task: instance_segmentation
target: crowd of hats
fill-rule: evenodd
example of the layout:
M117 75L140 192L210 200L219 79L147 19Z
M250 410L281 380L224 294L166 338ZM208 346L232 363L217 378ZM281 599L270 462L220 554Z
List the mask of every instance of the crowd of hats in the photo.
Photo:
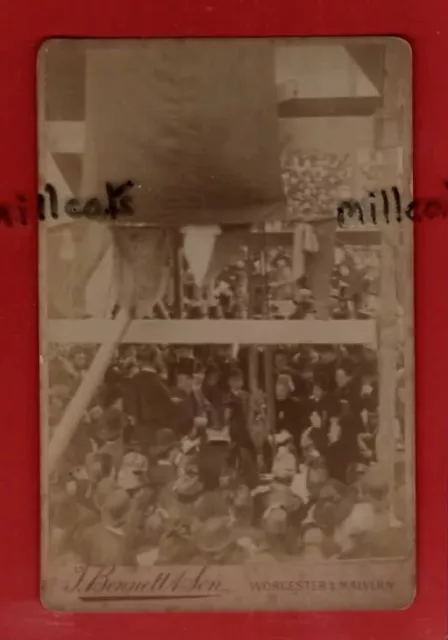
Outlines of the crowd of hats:
M274 353L274 432L267 422L268 391L262 387L264 375L261 371L258 394L249 396L243 349L236 355L224 346L194 349L166 347L124 346L118 349L107 380L100 388L50 485L51 554L59 561L76 558L89 564L232 564L277 561L323 561L329 559L401 555L406 547L406 502L403 463L399 460L404 438L399 424L396 434L395 484L390 485L389 472L376 458L377 404L376 358L374 352L362 347L286 347ZM147 349L157 350L165 367L160 370L160 378L169 387L171 374L192 375L195 390L209 397L210 408L193 417L190 430L180 435L174 425L161 426L148 449L135 438L120 396L120 376L133 376L139 369L140 353ZM69 361L73 392L93 354L87 348L63 349L52 354L51 366L61 367L61 360ZM250 437L242 440L232 421L232 407L248 402L247 422L237 423L238 429L247 430ZM219 393L210 394L211 377Z
M241 260L224 268L216 279L212 302L206 302L207 292L196 286L187 269L184 275L184 296L183 313L184 317L195 319L206 317L211 319L256 318L264 317L302 319L315 317L315 306L312 293L307 286L306 277L297 282L292 281L292 251L289 247L276 246L266 251L266 269L260 255L247 255L245 260ZM374 317L378 307L379 271L379 252L376 246L336 246L335 255L335 262L331 278L331 294L329 302L329 316L335 319L363 318ZM250 270L246 265L250 262Z
M343 197L344 191L350 190L352 179L353 164L350 154L342 154L319 151L309 152L296 149L292 149L284 153L283 160L283 177L286 193L291 209L291 214L295 216L299 214L327 215L337 211L338 204Z

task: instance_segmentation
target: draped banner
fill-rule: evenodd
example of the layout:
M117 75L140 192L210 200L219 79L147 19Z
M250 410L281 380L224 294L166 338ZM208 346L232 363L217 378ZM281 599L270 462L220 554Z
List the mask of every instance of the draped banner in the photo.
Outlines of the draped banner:
M128 40L121 45L111 41L110 48L92 49L87 52L86 92L86 147L85 170L92 196L103 192L106 181L118 184L131 179L136 185L132 192L134 212L130 219L134 222L143 222L166 226L209 224L255 223L269 216L284 214L284 195L281 177L273 44L265 40L251 39L210 39L161 39L137 43Z
M115 260L114 279L118 283L117 292L117 301L120 307L131 308L136 318L150 317L155 304L163 299L168 290L168 286L170 274L170 259L171 245L169 239L169 234L166 230L153 228L122 228L113 228L113 234L115 246Z
M238 227L223 228L222 233L216 238L214 250L205 279L204 283L209 284L213 283L221 271L227 266L239 260L245 260L244 246L248 244L249 233L249 229Z
M47 262L48 314L50 318L81 318L87 315L85 296L87 284L101 262L111 244L111 234L106 224L89 221L75 221L65 228L56 228L48 230L46 258Z

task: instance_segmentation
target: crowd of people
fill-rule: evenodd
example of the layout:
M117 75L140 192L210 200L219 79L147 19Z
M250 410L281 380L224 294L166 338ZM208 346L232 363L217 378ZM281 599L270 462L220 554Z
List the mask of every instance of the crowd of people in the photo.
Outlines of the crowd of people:
M314 318L316 313L315 303L312 292L307 286L306 277L295 283L292 274L292 249L276 246L266 251L266 261L256 254L251 255L246 251L245 258L223 268L216 279L211 301L208 289L197 286L187 264L183 271L183 289L184 295L182 313L184 317L191 319L206 317L213 319L255 318L294 319ZM335 251L335 262L331 278L331 289L329 303L329 317L336 319L362 319L375 317L378 307L379 267L379 250L374 247L338 246ZM168 302L165 307L171 317L174 313L174 307Z
M352 155L318 150L310 151L287 147L282 157L282 174L286 195L292 212L332 214L336 214L338 205L343 197L344 192L353 193L353 160Z
M349 154L300 149L287 144L281 160L282 175L287 202L284 219L258 225L259 232L273 230L284 233L285 241L265 249L263 253L251 252L247 246L242 245L239 258L229 263L217 276L211 296L209 287L197 286L187 261L183 262L181 273L183 297L180 316L191 319L207 317L211 319L256 318L260 317L301 319L316 317L315 301L305 276L296 282L292 276L293 250L287 238L291 233L298 218L311 216L336 216L339 203L348 197L363 196L373 187L371 183L375 176L377 159L375 153L364 153L355 158ZM336 319L361 319L374 317L377 311L380 263L378 246L349 246L344 243L337 243L331 280L331 294L329 302L329 317ZM153 315L160 317L178 317L179 311L172 302L173 295L168 295L163 304L163 309L157 305ZM358 178L353 174L356 165Z
M279 561L317 561L402 555L406 548L404 463L399 459L404 440L402 421L393 426L396 443L395 483L392 487L375 449L378 429L378 387L376 351L360 346L285 346L281 348L210 345L184 346L121 345L68 447L49 485L50 551L55 562L82 562L90 565L225 564ZM49 417L50 437L94 358L94 347L56 346L49 358L50 396ZM397 398L397 415L403 412Z

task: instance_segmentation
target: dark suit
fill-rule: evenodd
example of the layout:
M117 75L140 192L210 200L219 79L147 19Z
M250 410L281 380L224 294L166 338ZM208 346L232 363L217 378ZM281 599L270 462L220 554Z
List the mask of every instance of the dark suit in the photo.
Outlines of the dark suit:
M174 405L168 388L156 372L148 369L144 369L125 381L123 393L124 410L135 421L134 436L145 445L150 445L157 430L161 428L172 427L175 416Z
M172 397L179 399L175 406L174 430L181 436L183 436L189 433L193 427L194 418L198 415L200 411L198 399L193 392L189 393L179 387L175 387L172 392Z
M283 400L275 399L275 429L277 433L283 430L288 431L293 436L295 445L298 450L300 449L300 442L302 434L304 430L303 418L300 411L301 405L299 401L295 398L290 397Z

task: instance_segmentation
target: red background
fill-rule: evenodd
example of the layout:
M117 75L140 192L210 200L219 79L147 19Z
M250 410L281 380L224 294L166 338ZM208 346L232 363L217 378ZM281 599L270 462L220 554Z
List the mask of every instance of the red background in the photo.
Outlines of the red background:
M446 547L447 450L446 425L448 414L448 219L416 223L416 352L418 548L417 597L411 608L400 612L279 614L56 614L43 610L38 598L39 568L39 467L37 303L37 260L36 223L11 229L0 226L0 291L4 291L0 312L0 365L2 438L0 460L0 640L91 638L96 640L120 638L132 633L135 637L208 639L235 638L279 639L314 638L383 640L394 637L436 640L445 636L447 566ZM12 203L18 190L34 202L37 186L36 168L35 61L39 42L50 36L88 36L93 37L201 35L402 35L411 42L414 54L414 125L416 194L448 199L443 183L448 177L448 87L446 69L448 58L448 6L445 0L307 0L287 0L268 3L257 0L137 0L98 2L83 0L60 2L53 0L2 0L0 30L0 201Z

